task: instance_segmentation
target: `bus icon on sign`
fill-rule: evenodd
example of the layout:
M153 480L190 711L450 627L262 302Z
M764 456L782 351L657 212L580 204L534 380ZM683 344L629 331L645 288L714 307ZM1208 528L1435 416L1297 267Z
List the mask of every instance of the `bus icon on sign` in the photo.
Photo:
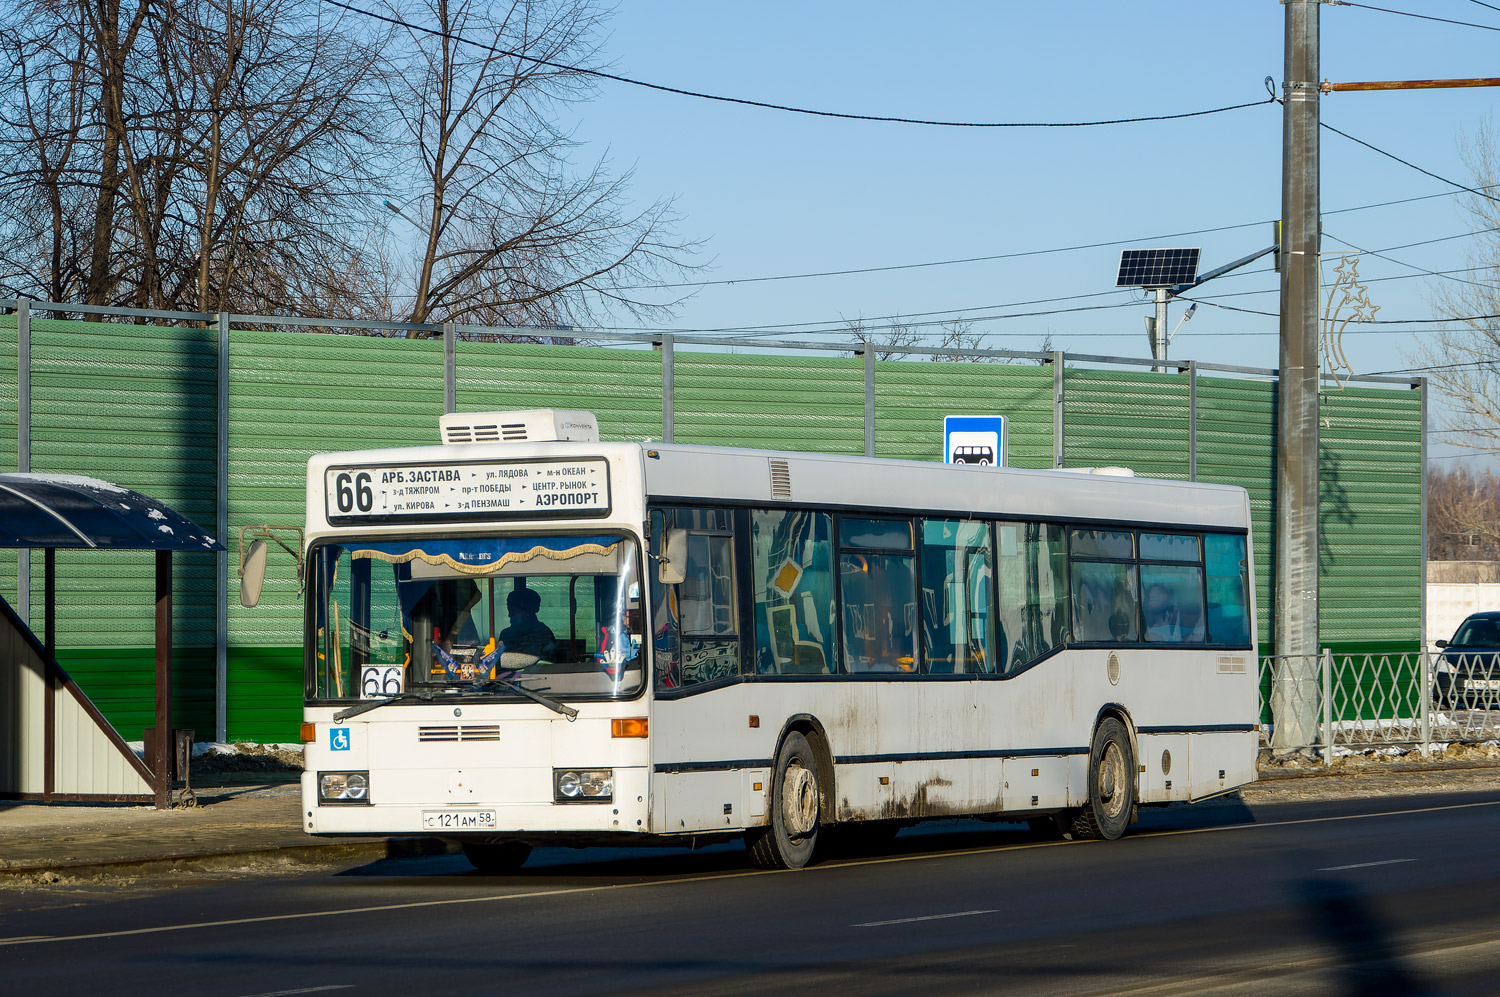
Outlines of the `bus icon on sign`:
M944 442L943 459L946 463L988 467L1006 465L1006 418L1002 416L945 416L944 421Z
M994 447L989 446L959 445L952 448L949 462L957 464L975 464L983 466L989 466L995 463Z

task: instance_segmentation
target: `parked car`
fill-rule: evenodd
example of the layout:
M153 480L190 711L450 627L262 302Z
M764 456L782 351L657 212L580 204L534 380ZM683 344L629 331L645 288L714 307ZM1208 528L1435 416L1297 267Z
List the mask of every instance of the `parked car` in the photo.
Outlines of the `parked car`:
M1433 703L1438 709L1500 709L1500 610L1471 614L1458 627L1451 641L1438 640L1435 645L1442 650L1433 665L1434 678Z

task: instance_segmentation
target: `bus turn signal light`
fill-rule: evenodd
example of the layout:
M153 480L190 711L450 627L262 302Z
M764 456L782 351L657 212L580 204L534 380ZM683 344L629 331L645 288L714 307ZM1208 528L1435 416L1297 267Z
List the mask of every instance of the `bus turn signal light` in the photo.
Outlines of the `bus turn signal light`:
M612 720L612 737L617 738L646 738L648 734L648 718L620 718Z
M300 738L303 743L313 743L317 740L315 723L302 723L300 726Z

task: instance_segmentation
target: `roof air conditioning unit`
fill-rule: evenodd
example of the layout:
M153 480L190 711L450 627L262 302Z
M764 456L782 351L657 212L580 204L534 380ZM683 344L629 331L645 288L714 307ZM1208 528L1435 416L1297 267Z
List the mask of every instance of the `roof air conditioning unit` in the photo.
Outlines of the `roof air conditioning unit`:
M583 442L599 442L598 421L593 413L582 411L547 409L513 411L445 414L439 419L442 442L448 444L573 441Z

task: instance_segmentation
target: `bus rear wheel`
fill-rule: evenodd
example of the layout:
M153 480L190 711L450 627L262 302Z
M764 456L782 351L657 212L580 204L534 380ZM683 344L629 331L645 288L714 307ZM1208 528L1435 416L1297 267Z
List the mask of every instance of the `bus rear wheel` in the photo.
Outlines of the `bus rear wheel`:
M1135 802L1135 765L1127 730L1118 719L1110 717L1103 720L1096 729L1090 751L1088 774L1089 797L1086 805L1074 819L1069 829L1074 839L1096 839L1115 840L1122 836L1131 818Z
M481 873L488 875L503 875L518 871L528 859L531 852L531 845L513 840L498 843L478 842L462 842L461 846L467 860Z
M813 855L819 832L820 789L817 762L810 744L804 735L794 731L785 738L778 753L776 768L771 782L768 806L769 826L753 832L747 839L751 860L758 867L771 869L794 869L804 867Z

